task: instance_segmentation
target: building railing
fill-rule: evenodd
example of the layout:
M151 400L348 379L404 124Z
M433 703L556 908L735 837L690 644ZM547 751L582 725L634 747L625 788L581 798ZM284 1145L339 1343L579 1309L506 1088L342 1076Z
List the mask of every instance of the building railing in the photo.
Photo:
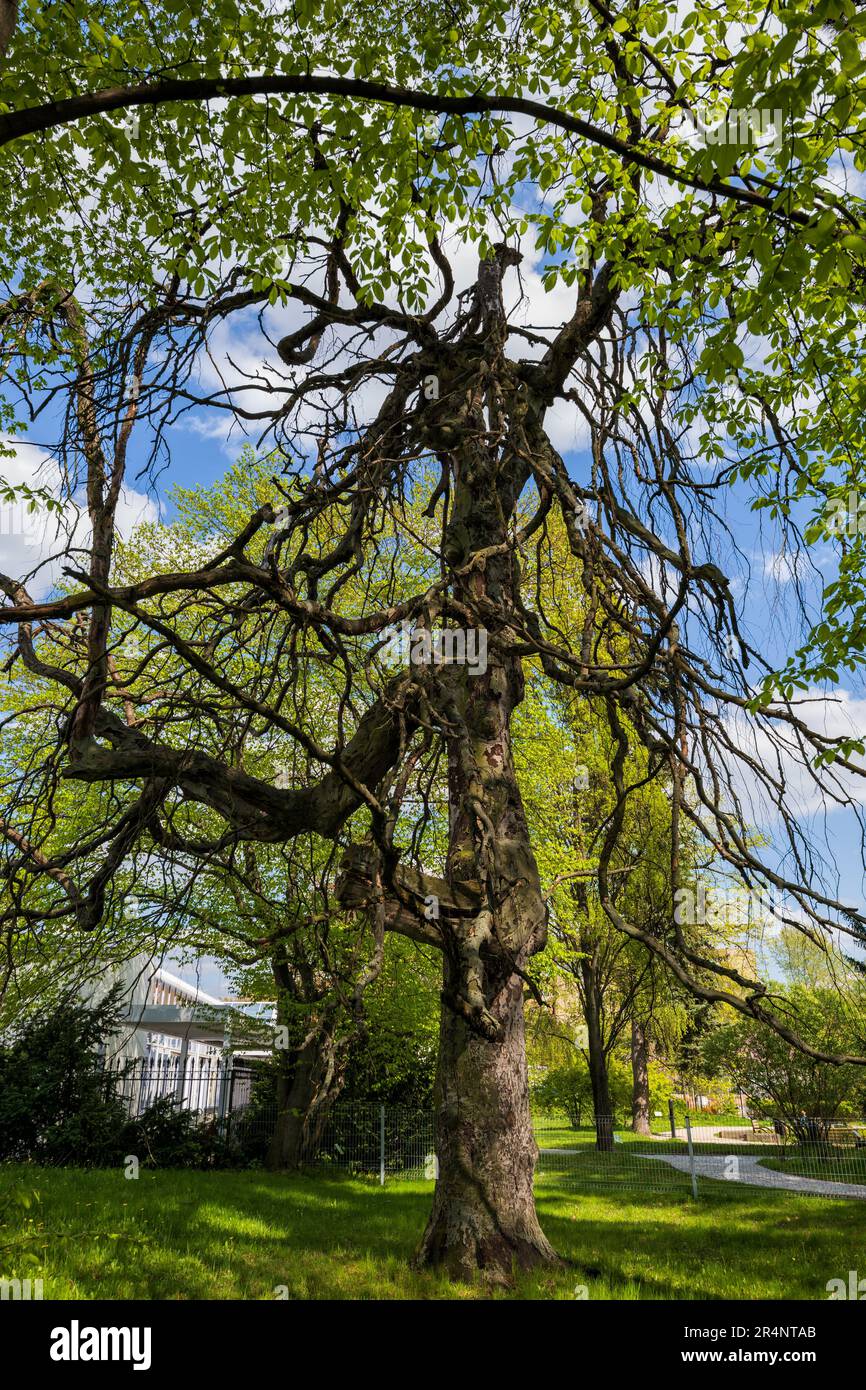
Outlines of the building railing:
M188 1058L166 1054L154 1059L108 1059L103 1064L106 1083L125 1107L130 1118L136 1118L158 1101L170 1099L181 1109L195 1113L206 1119L220 1118L249 1106L256 1072L252 1066L240 1064L234 1057Z

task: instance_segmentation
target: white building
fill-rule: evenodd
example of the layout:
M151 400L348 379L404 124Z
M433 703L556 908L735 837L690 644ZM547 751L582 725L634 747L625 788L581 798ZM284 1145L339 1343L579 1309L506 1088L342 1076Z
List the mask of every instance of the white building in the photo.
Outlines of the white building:
M237 1056L249 1061L267 1055L269 1005L266 1016L258 1019L241 1010L240 1001L217 998L185 980L154 959L139 955L102 979L92 992L102 994L119 982L125 986L122 999L123 1025L103 1051L105 1068L117 1073L119 1090L135 1115L160 1098L172 1096L183 1108L220 1116L247 1103L252 1079L251 1067L238 1069L233 1062Z

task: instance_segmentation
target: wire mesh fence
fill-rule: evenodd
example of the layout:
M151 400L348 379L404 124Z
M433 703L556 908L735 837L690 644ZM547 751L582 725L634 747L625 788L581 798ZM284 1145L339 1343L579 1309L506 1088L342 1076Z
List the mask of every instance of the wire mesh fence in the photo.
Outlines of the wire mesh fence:
M564 1116L536 1116L535 1133L539 1149L538 1182L564 1186L617 1186L659 1191L677 1189L697 1195L718 1196L740 1184L822 1196L866 1198L866 1121L802 1117L752 1120L737 1116L711 1120L705 1115L685 1117L671 1126L654 1124L650 1133L636 1133L614 1117L602 1117L588 1125L573 1128Z
M536 1115L534 1119L534 1130L539 1152L536 1174L536 1182L542 1186L581 1187L585 1185L609 1187L636 1187L659 1190L675 1188L690 1189L691 1169L683 1170L680 1166L656 1161L662 1151L677 1155L688 1150L685 1144L661 1135L633 1133L617 1116L602 1117L581 1125L572 1125L564 1115Z
M617 1116L608 1116L575 1128L564 1115L541 1114L532 1118L539 1155L535 1179L540 1188L606 1187L713 1197L735 1192L739 1184L804 1192L816 1195L866 1198L866 1122L805 1119L798 1121L747 1120L740 1117L685 1117L665 1126L654 1120L649 1133L636 1133ZM395 1178L432 1180L437 1173L434 1120L432 1112L370 1103L334 1104L319 1139L304 1152L305 1167L378 1177L381 1182Z
M542 1114L532 1119L539 1153L535 1179L540 1188L606 1187L713 1197L735 1192L740 1184L827 1196L866 1198L866 1121L828 1119L754 1120L732 1117L687 1116L670 1126L654 1122L649 1133L637 1133L617 1116L604 1117L575 1128L564 1115ZM382 1182L392 1178L434 1178L436 1174L434 1118L430 1112L358 1103L334 1105L318 1145L304 1156L308 1166L378 1176Z
M437 1176L432 1113L414 1108L382 1105L374 1102L345 1102L332 1105L314 1137L305 1139L301 1146L301 1163L305 1169L322 1172L331 1171L378 1178L381 1183L390 1178L431 1179ZM264 1159L277 1123L277 1104L256 1104L229 1105L219 1122L220 1131L232 1150L255 1161Z
M330 1112L321 1135L315 1145L307 1148L303 1158L307 1166L322 1169L330 1168L377 1176L383 1182L389 1177L433 1179L436 1175L433 1118L432 1112L405 1107L385 1106L374 1103L345 1103L335 1105Z
M834 1197L866 1197L866 1120L798 1116L752 1119L738 1115L711 1117L704 1113L652 1120L647 1133L637 1133L618 1116L601 1117L577 1125L564 1114L538 1114L532 1119L539 1154L535 1178L539 1187L605 1187L712 1196L735 1191L740 1184ZM276 1105L256 1100L256 1069L219 1057L181 1062L170 1058L155 1064L139 1062L106 1071L106 1080L134 1117L166 1097L204 1123L215 1124L223 1137L249 1161L263 1160L277 1121ZM437 1173L434 1117L431 1111L369 1102L337 1102L303 1151L303 1166L318 1171L330 1170L387 1179L434 1179Z

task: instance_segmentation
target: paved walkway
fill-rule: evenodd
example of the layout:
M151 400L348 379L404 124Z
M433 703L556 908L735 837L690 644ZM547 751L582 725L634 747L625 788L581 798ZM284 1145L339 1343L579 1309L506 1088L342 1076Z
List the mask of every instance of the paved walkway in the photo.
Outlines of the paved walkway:
M745 1184L827 1196L849 1197L866 1199L866 1185L807 1178L763 1167L758 1156L723 1155L718 1156L696 1155L694 1159L695 1172L700 1177L740 1182ZM687 1174L690 1170L690 1161L687 1155L641 1154L637 1157L664 1162ZM736 1168L731 1171L731 1158L736 1158Z

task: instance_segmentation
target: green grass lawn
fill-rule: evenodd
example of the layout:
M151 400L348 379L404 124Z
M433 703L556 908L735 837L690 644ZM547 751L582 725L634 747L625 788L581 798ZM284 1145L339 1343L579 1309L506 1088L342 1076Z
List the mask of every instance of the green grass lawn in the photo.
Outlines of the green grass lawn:
M622 1129L616 1131L613 1148L605 1154L596 1148L596 1130L591 1125L573 1129L564 1122L546 1118L535 1125L535 1134L541 1153L539 1172L544 1175L557 1175L565 1182L599 1181L616 1183L635 1182L642 1188L690 1185L688 1176L664 1163L647 1161L644 1155L674 1154L687 1157L688 1147L685 1136L672 1140L659 1134L644 1136ZM706 1154L718 1158L728 1154L766 1158L768 1153L777 1153L776 1146L763 1142L751 1143L744 1138L722 1143L694 1140L693 1148L696 1155ZM713 1127L724 1131L726 1126L722 1124ZM684 1130L678 1128L678 1134L684 1136ZM751 1137L751 1130L742 1133Z
M0 1168L0 1202L13 1187L37 1189L36 1232L26 1238L21 1217L13 1216L0 1231L0 1277L42 1277L46 1299L274 1299L277 1286L285 1285L291 1299L485 1297L483 1290L450 1286L435 1275L412 1272L408 1262L423 1226L432 1193L431 1183L394 1181L380 1189L374 1181L330 1176L290 1177L256 1172L143 1171L138 1181L127 1181L120 1172L27 1168ZM539 1177L538 1198L542 1224L555 1246L571 1263L564 1271L521 1278L510 1297L572 1299L579 1284L595 1299L826 1298L826 1281L866 1265L866 1203L799 1196L725 1184L703 1184L707 1195L695 1204L679 1185L652 1192L566 1184L555 1171ZM38 1257L32 1267L22 1264L27 1249Z
M827 1181L848 1182L866 1185L866 1151L843 1147L835 1148L828 1146L816 1152L789 1147L784 1156L763 1157L762 1162L764 1166L788 1173Z

